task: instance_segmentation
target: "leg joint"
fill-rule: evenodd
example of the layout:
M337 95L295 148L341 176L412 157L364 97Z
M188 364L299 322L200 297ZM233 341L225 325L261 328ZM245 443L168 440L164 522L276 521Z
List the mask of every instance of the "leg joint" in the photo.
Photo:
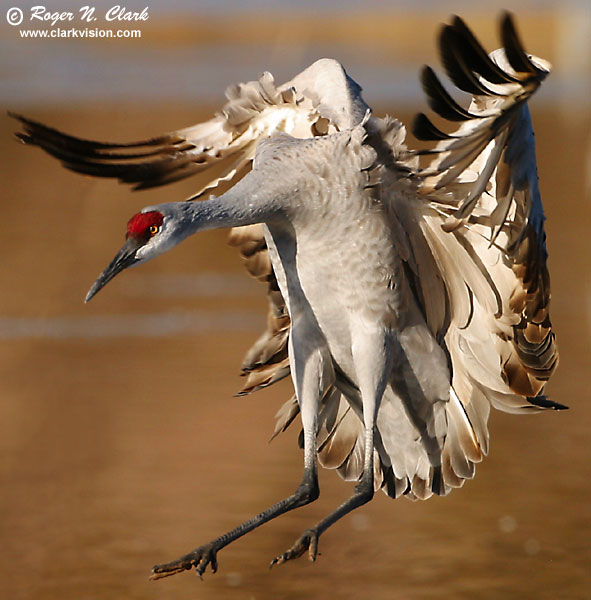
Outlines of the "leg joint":
M296 506L302 506L306 504L310 503L316 500L319 496L319 488L317 478L313 477L315 478L306 479L301 483L296 491L296 496L298 501Z
M362 496L364 500L368 502L373 498L374 492L374 486L373 477L362 477L361 481L357 485L355 488L356 495Z

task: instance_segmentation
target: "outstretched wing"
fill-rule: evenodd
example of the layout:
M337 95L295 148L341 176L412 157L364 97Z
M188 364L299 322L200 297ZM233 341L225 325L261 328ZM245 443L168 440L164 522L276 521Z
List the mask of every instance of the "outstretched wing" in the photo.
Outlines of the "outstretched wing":
M270 73L263 73L257 81L231 86L226 91L227 101L221 111L209 121L149 139L128 143L106 143L77 138L22 116L11 113L23 126L17 137L24 143L37 146L61 161L65 167L83 174L117 179L139 190L166 184L219 166L222 172L194 193L194 199L208 190L214 190L221 181L233 181L250 168L258 142L276 132L285 132L301 138L323 135L354 126L364 118L369 108L361 97L361 89L348 75L338 62L330 59L320 59L288 82L277 87ZM268 385L289 374L286 343L289 329L289 318L269 261L262 225L232 229L229 241L240 250L250 274L268 284L269 302L268 327L245 357L242 369L246 378L242 393L247 393Z
M309 134L314 127L321 126L320 117L313 102L305 96L297 96L293 88L278 90L270 73L264 73L258 80L229 87L226 92L227 102L219 114L205 122L149 139L128 143L109 143L86 140L65 134L19 115L12 115L22 123L23 131L16 134L25 143L38 146L61 161L64 166L76 172L100 177L117 178L122 182L132 184L135 190L163 185L201 172L219 164L224 164L221 176L207 183L204 189L216 186L219 181L229 180L252 159L257 142L277 129Z
M359 86L351 80L338 62L327 58L315 63L287 83L277 87L271 74L265 71L256 81L230 86L226 91L227 102L219 113L208 121L152 138L128 143L112 143L87 140L66 134L20 115L9 113L20 122L23 130L15 135L24 143L38 146L61 161L64 166L74 171L95 176L114 178L133 185L135 190L163 185L204 171L215 165L222 165L222 175L208 182L195 196L207 189L214 188L220 181L232 180L237 173L252 161L257 143L277 131L285 132L295 137L310 137L349 127L362 119L368 107L361 98Z
M425 310L432 329L448 352L453 375L452 392L459 400L456 431L451 430L444 462L444 479L451 485L460 485L462 477L473 472L473 463L487 452L489 403L504 411L517 412L564 407L547 399L543 394L544 386L557 365L558 355L549 315L550 285L547 269L543 210L539 191L533 130L527 103L550 71L549 63L524 53L510 16L504 15L501 25L503 48L488 56L459 17L441 31L440 50L445 70L457 87L473 96L470 106L466 111L450 97L429 66L424 68L422 82L431 108L446 121L461 124L449 134L440 129L421 113L415 118L414 133L419 139L436 142L432 149L417 152L428 164L417 172L419 225L446 293L429 295L424 286L421 300ZM443 316L437 306L446 306Z

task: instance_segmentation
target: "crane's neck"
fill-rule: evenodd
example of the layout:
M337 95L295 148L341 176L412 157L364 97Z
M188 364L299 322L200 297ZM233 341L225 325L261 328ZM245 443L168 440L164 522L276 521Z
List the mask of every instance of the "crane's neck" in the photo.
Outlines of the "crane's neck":
M221 196L198 202L191 201L182 203L183 217L185 224L185 236L202 231L212 229L242 226L273 221L281 218L283 202L285 194L273 189L274 185L257 186L257 178L254 173L250 173L230 190Z

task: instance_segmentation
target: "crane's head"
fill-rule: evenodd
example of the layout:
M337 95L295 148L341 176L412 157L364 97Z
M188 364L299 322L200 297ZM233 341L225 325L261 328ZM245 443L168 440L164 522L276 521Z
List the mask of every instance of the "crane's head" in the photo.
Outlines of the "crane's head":
M86 303L115 276L126 268L139 265L165 252L182 240L184 236L180 235L182 219L182 215L175 213L179 212L174 209L174 203L153 207L149 207L136 214L129 220L127 225L126 240L123 246L92 286L87 295L85 301Z

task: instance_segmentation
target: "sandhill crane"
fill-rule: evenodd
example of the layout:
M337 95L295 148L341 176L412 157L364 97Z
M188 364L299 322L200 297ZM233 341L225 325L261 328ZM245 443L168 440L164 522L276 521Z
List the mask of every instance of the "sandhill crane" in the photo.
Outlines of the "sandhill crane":
M218 551L253 529L283 513L314 501L318 497L317 462L357 484L353 495L328 516L305 531L272 565L308 554L314 561L320 535L340 518L370 500L378 488L394 499L403 495L420 499L446 494L474 476L475 465L488 451L487 420L490 406L516 413L565 408L543 396L544 386L557 365L557 351L548 313L550 295L541 199L538 188L533 132L527 102L550 71L547 61L525 54L509 14L501 19L502 48L488 55L458 16L441 30L440 49L445 70L456 87L473 96L468 110L451 98L429 66L422 71L422 84L433 112L457 127L447 134L422 113L414 121L414 134L431 145L427 150L408 150L405 129L396 119L374 117L361 96L361 89L335 60L320 60L279 88L267 72L256 81L228 89L228 103L214 119L161 137L130 144L107 144L71 137L23 117L21 139L44 149L77 172L116 178L140 188L161 185L226 161L224 172L188 201L147 207L128 221L126 243L87 293L87 302L120 271L166 252L190 235L209 228L232 227L231 242L241 248L250 272L268 283L271 308L269 328L248 353L242 369L249 375L243 393L267 386L290 373L296 393L278 413L276 434L301 414L304 475L295 493L223 535L172 562L153 567L154 580L193 568L201 576L208 566L216 572ZM224 194L199 202L191 201L220 182L234 178L252 164L252 170Z

